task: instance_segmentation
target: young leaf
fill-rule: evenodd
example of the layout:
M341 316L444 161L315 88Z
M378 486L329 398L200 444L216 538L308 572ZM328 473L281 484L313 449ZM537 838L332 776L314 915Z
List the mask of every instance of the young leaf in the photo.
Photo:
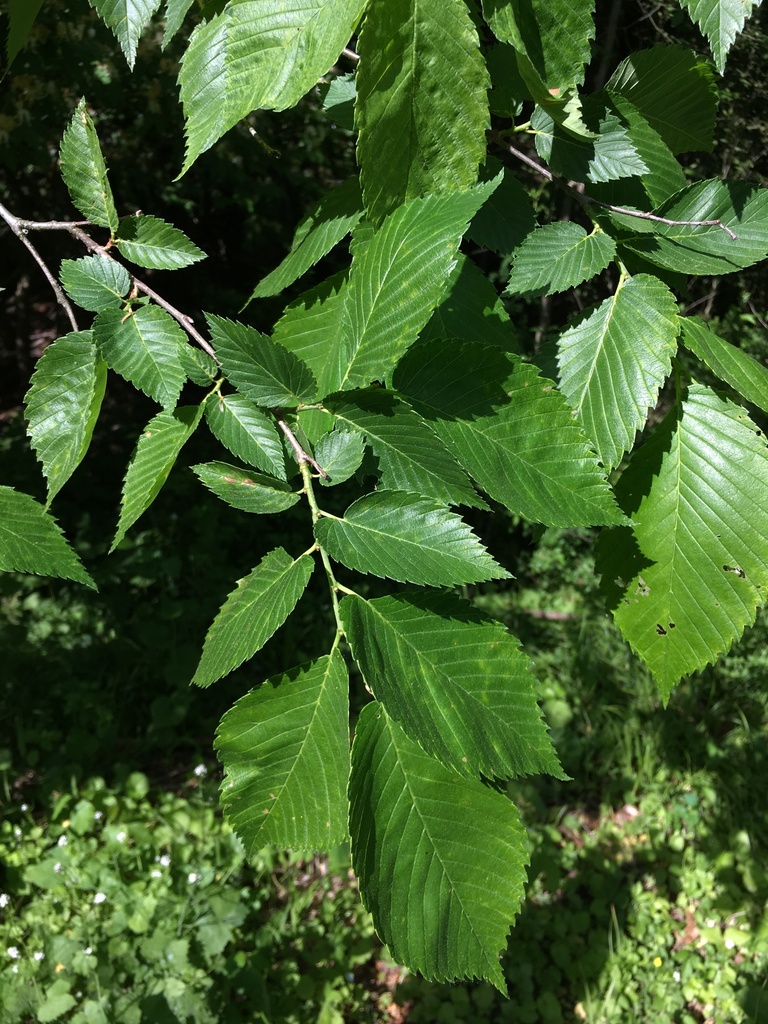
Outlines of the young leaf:
M154 216L139 215L122 220L117 235L117 244L122 255L139 266L151 269L170 270L181 269L206 258L206 254L195 245L181 230Z
M404 402L383 389L370 389L365 391L345 392L326 401L325 406L339 421L363 433L379 463L381 489L399 490L437 499L444 504L484 507L484 503L474 490L465 472L421 417Z
M473 779L464 778L427 755L388 715L380 704L374 701L364 707L356 725L350 782L350 825L353 863L363 901L392 956L435 982L481 976L505 992L499 957L524 895L526 854L525 833L514 805L503 795Z
M229 505L240 510L257 514L278 513L292 506L299 500L299 496L287 484L275 479L257 474L220 462L210 462L191 467L203 484Z
M108 366L167 409L175 407L186 377L180 354L181 347L187 344L184 332L166 311L154 305L145 305L126 314L122 308L107 307L99 313L93 323L94 337Z
M195 0L166 0L166 22L163 35L162 45L162 49L166 48L171 40L182 26L185 16Z
M681 5L688 10L691 17L709 41L718 71L722 74L724 70L728 52L754 7L758 5L761 0L680 0Z
M106 365L99 357L90 332L68 334L47 347L38 361L25 402L29 436L48 483L48 506L77 467L88 449L106 387Z
M607 267L615 255L616 247L613 239L599 228L595 228L588 234L581 226L571 222L560 221L548 224L533 231L514 253L514 263L505 294L534 296L565 291L593 277Z
M405 732L428 753L462 775L507 778L544 772L564 778L536 701L535 678L517 640L501 626L453 595L419 592L366 601L356 596L346 597L340 605L347 638L368 687Z
M249 300L279 294L300 277L332 249L358 222L362 214L362 201L358 178L351 178L334 189L323 198L314 211L299 224L288 254L282 262L256 286Z
M77 260L66 260L62 262L60 272L61 283L72 300L86 310L98 312L111 306L121 307L123 298L131 288L131 279L127 270L114 260L98 256L87 256Z
M315 446L315 458L327 474L327 478L320 477L318 482L324 486L332 486L348 479L356 472L362 462L365 451L365 439L357 430L337 426L336 428L324 434Z
M686 47L658 45L633 54L620 64L608 82L606 88L627 98L660 136L675 155L693 151L712 151L718 96L710 63Z
M96 589L96 585L67 541L55 520L30 496L7 486L0 486L0 571L19 572L70 579Z
M486 153L485 132L490 126L486 94L489 82L479 47L477 31L464 0L369 0L358 45L361 61L357 76L356 120L359 131L358 152L366 209L374 225L402 204L424 195L466 189L475 184L479 164Z
M131 527L153 502L166 480L183 446L196 428L202 415L203 405L197 407L189 406L161 412L150 421L139 439L125 476L119 521L110 552L114 550Z
M303 0L302 4L280 3L265 4L262 0L241 0L226 5L221 13L198 25L192 35L182 62L179 85L186 118L187 152L182 174L227 131L254 109L282 110L295 105L315 84L334 62L351 37L365 5L365 0Z
M446 280L455 263L459 243L469 221L499 182L498 178L466 191L415 199L394 211L354 257L349 282L345 313L344 360L346 366L337 390L345 390L367 385L388 375L423 328L445 289Z
M214 745L225 771L221 795L227 818L244 845L248 858L267 845L309 853L328 850L348 838L348 802L346 792L350 767L348 685L346 666L339 651L267 681L238 700L221 720Z
M311 556L303 555L294 561L280 546L266 555L255 569L246 577L238 582L236 589L230 593L207 633L201 659L192 681L198 685L206 687L232 671L256 653L288 618L305 589L314 566Z
M574 410L605 468L611 469L618 465L624 453L632 447L636 434L645 424L648 409L655 404L659 391L671 369L679 326L675 296L656 278L646 274L620 281L615 293L585 316L579 323L563 332L558 341L558 356L560 389Z
M61 173L74 205L86 219L97 225L108 228L114 234L119 222L107 176L107 170L93 122L86 108L85 99L82 97L63 136L60 149Z
M709 329L705 322L695 317L679 318L682 329L682 343L701 360L705 363L707 367L723 381L732 387L745 399L768 413L768 369L746 353L720 338Z
M199 348L193 347L190 343L179 348L179 353L182 366L187 377L198 386L209 387L219 377L219 367L213 358Z
M635 651L651 668L665 703L674 685L684 676L717 660L754 620L757 606L763 603L768 582L768 451L765 440L743 410L700 385L693 385L680 415L674 409L633 457L616 490L623 507L634 523L632 529L610 531L600 539L597 568L619 629Z
M285 460L281 439L275 421L247 399L239 395L214 395L206 401L206 419L211 432L230 452L243 461L281 479L286 480Z
M490 496L531 521L563 526L613 524L624 522L602 471L568 405L549 380L539 376L536 369L497 349L477 344L429 342L421 345L400 364L394 377L394 386L407 397L465 469Z
M154 13L158 10L161 0L90 0L88 1L115 35L130 67L133 68L140 36Z
M260 405L268 407L295 406L303 402L311 402L315 399L317 386L314 376L308 366L295 354L251 327L216 316L208 315L207 318L216 352L225 374L245 397Z
M333 559L361 572L405 582L436 586L485 581L492 579L509 578L510 574L496 563L462 519L437 501L398 491L379 491L360 498L348 508L343 519L323 517L316 523L315 532L318 541Z

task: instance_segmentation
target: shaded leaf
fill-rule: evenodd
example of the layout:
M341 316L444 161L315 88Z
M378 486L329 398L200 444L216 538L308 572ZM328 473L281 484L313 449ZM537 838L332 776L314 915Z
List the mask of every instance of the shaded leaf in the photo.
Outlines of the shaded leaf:
M278 513L294 505L299 499L299 494L293 491L287 483L224 463L215 461L191 466L192 469L205 486L229 505L240 510L257 514Z
M342 426L336 428L324 434L315 446L315 458L327 474L327 478L320 477L318 483L323 486L332 486L348 479L356 472L362 462L365 450L365 441L363 435L356 430Z
M723 381L732 387L744 398L768 413L768 369L751 356L720 338L701 319L694 317L684 317L679 319L682 329L682 343L700 359L705 363L707 367Z
M182 26L185 16L195 0L166 0L166 21L163 35L162 48L165 49L171 40Z
M354 111L356 96L356 77L354 73L350 73L338 76L328 83L320 83L318 88L323 104L323 111L334 124L349 131L354 131Z
M9 20L6 53L6 68L10 67L18 53L25 45L44 0L10 0L8 7L8 16Z
M535 216L530 197L521 182L506 168L500 185L484 203L472 220L467 233L476 244L490 249L499 254L507 254L517 247L523 239L535 226Z
M172 270L180 269L206 258L206 254L195 245L181 230L154 216L142 215L124 219L121 223L117 235L117 241L121 254L134 263L145 268Z
M221 797L228 820L243 843L248 858L268 845L305 852L326 851L347 839L348 800L346 792L350 766L348 689L347 669L338 649L332 654L272 679L240 698L221 720L214 745L225 770Z
M458 261L447 283L447 290L420 336L420 341L458 339L497 346L506 352L518 352L518 345L508 314L492 283L470 260L460 254Z
M238 582L236 589L230 593L207 633L201 659L192 681L199 686L208 686L233 670L260 650L291 613L305 589L314 565L313 559L308 554L294 560L279 546L265 556L254 570L246 577Z
M213 395L206 401L206 420L214 436L233 454L241 460L281 479L286 480L285 462L281 439L275 420L241 395Z
M615 255L616 247L612 238L597 227L589 234L579 225L572 222L558 221L537 228L525 239L515 252L513 266L505 294L534 296L564 291L592 278L607 267Z
M127 270L114 260L98 256L87 256L77 260L66 260L61 263L60 280L70 298L83 308L91 311L98 312L111 306L121 306L123 297L129 292L131 285L131 278Z
M30 496L7 486L0 485L0 571L19 572L70 579L96 589L96 585L67 541L55 520L43 507Z
M61 172L73 203L85 219L108 229L114 234L118 226L118 218L107 176L107 170L93 122L88 112L84 97L79 103L63 136L60 150Z

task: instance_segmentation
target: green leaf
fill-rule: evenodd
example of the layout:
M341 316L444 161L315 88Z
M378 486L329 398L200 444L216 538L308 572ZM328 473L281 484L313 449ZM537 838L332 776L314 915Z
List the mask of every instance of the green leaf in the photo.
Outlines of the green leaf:
M164 411L156 415L147 425L138 442L125 476L119 521L110 551L114 550L130 528L152 503L164 484L183 446L196 428L202 415L203 405L180 407L172 411Z
M322 486L331 486L343 482L351 477L361 465L365 451L365 441L363 435L354 429L339 426L322 436L315 447L315 459L327 474L327 479L320 477L319 482Z
M518 641L499 624L453 595L430 592L405 594L366 601L356 596L346 597L340 606L347 638L368 687L409 737L420 744L425 751L462 775L508 778L545 772L564 779L536 701L536 682Z
M127 270L114 260L98 256L87 256L77 260L66 260L62 262L60 272L61 282L71 300L87 310L98 312L111 306L121 307L123 298L131 288L131 278Z
M117 233L117 241L121 254L137 265L150 269L171 270L181 269L206 258L206 254L201 250L179 229L157 217L144 215L123 219Z
M500 185L484 203L472 220L467 234L476 244L490 249L499 254L507 254L517 247L523 239L535 226L534 209L527 191L508 169L503 171L503 177Z
M42 6L43 0L10 0L8 8L9 24L7 42L7 63L6 68L10 67L18 53L26 43L37 16Z
M206 420L214 436L233 454L241 460L281 479L286 480L285 462L281 439L275 421L247 399L239 395L213 395L206 401Z
M584 66L590 58L590 42L594 36L593 12L595 0L531 0L526 4L505 0L483 0L483 13L496 37L502 42L511 44L517 51L528 58L548 89L562 89L584 81Z
M404 402L383 389L370 389L365 391L347 392L327 400L325 406L339 421L361 432L379 461L380 487L386 490L399 490L437 499L444 504L484 507L484 503L475 492L466 474L423 419Z
M171 40L182 26L185 16L195 0L166 0L165 6L166 10L166 22L163 35L162 48L165 49Z
M67 541L53 517L33 498L10 487L0 485L0 571L19 572L70 579L96 589L96 585Z
M713 148L718 99L717 89L709 62L683 46L659 45L634 53L621 62L605 87L627 98L660 136L674 154L703 150L709 152Z
M421 345L400 364L393 382L428 422L455 457L490 496L531 521L560 526L615 524L623 521L597 460L566 402L548 379L539 376L536 369L492 347L475 344L430 342Z
M167 409L175 407L186 377L180 354L181 347L187 344L184 332L167 312L154 305L139 306L127 315L122 308L107 307L98 314L93 325L94 337L108 366Z
M219 377L219 367L213 358L199 348L194 347L189 343L179 349L182 366L188 378L199 386L208 387Z
M45 997L37 1007L35 1017L42 1024L47 1024L61 1017L76 1005L77 1001L70 991L71 983L64 979L59 979L49 986L45 992Z
M743 410L700 385L693 385L679 415L675 409L634 455L617 488L618 498L635 525L630 529L610 531L599 540L597 569L616 621L625 639L651 668L665 703L674 685L685 676L717 660L755 619L756 607L765 600L768 573L768 452L764 438Z
M459 339L497 346L505 352L518 352L518 346L509 316L492 283L469 259L461 255L447 283L447 289L440 303L420 335L420 341Z
M288 618L305 589L314 566L312 557L304 554L294 561L282 548L278 547L265 556L254 570L246 577L238 582L236 589L230 593L207 633L201 659L192 681L198 685L206 687L232 671L256 653Z
M375 701L364 707L356 725L350 782L350 824L353 864L364 904L372 915L377 932L395 958L434 982L481 976L506 992L499 956L524 894L526 854L525 833L514 805L503 795L475 780L463 778L423 752Z
M299 499L299 495L291 489L287 483L224 463L215 461L196 465L191 467L202 483L230 506L247 512L261 514L281 512L295 504Z
M179 80L181 96L186 118L187 151L182 174L227 131L254 109L282 110L295 105L331 66L351 37L365 5L365 0L305 0L298 3L265 3L261 0L235 0L226 5L221 13L195 28L183 59Z
M490 125L486 91L490 83L480 51L477 32L464 0L369 0L357 47L361 58L357 77L356 119L359 135L357 150L366 208L374 225L402 204L423 195L469 189L477 179L478 167L486 152L485 132Z
M307 852L327 851L347 838L348 801L346 792L350 767L348 681L346 667L339 651L267 681L238 700L221 720L214 745L226 771L222 787L222 800L227 818L244 845L248 858L267 845Z
M332 249L358 222L362 214L362 202L358 178L351 178L334 189L324 197L312 213L299 224L288 254L282 262L256 286L249 300L279 294L300 277Z
M768 369L746 353L720 338L701 320L695 317L681 317L680 322L682 329L682 343L701 360L720 379L732 387L745 399L768 413Z
M318 91L322 99L324 112L334 124L349 131L354 131L354 111L356 96L356 77L354 73L341 75L326 83L321 82L318 86Z
M707 226L684 224L667 225L613 215L612 219L633 231L633 236L622 238L622 244L648 261L663 268L687 274L716 275L731 273L760 261L768 254L768 189L761 189L746 182L728 182L712 179L689 186L655 211L659 215L674 221L718 220L736 235L735 240L720 226L715 224Z
M275 326L272 339L298 356L308 365L315 376L318 384L318 397L322 398L339 389L345 368L342 364L344 353L342 342L342 326L347 290L346 272L341 272L304 293L286 307L285 313Z
M243 395L259 405L270 407L295 406L303 402L311 402L315 399L317 386L314 376L308 366L294 353L249 326L211 315L206 315L213 343L225 374Z
M158 10L161 0L89 0L90 5L96 10L106 25L115 35L130 67L133 68L140 36L154 14Z
M587 435L591 438L600 459L606 469L613 469L634 443L636 432L644 427L649 407L655 405L658 394L671 369L679 326L675 296L656 278L646 274L620 281L614 295L586 314L582 320L562 333L558 341L559 387L573 408Z
M437 501L398 491L379 491L360 498L348 508L343 519L323 517L316 523L315 534L319 543L333 559L361 572L405 582L436 586L485 581L492 579L509 578L510 574L496 563L462 519Z
M446 281L455 263L459 243L469 221L499 182L498 178L466 191L412 200L389 215L367 244L354 256L349 282L345 312L344 361L346 365L339 389L349 389L367 385L388 375L423 328L445 289Z
M735 39L742 29L746 19L750 16L754 7L759 5L760 0L680 0L681 5L688 11L692 19L709 41L718 71L723 74L728 52Z
M505 294L535 296L565 291L593 277L607 267L615 255L616 247L612 238L596 226L589 234L579 225L572 222L561 221L548 224L533 231L514 253L514 263Z
M107 176L107 170L93 122L88 112L84 97L79 103L63 136L60 151L61 173L74 205L86 219L97 225L108 228L113 235L119 222Z
M37 363L25 401L28 430L32 447L41 463L48 485L48 506L78 466L88 449L106 387L106 366L99 356L90 331L65 335L46 348Z

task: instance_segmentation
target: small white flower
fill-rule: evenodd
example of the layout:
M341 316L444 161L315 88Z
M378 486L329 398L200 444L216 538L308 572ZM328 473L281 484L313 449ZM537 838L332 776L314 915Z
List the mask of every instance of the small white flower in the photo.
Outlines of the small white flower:
M190 872L188 876L188 880L190 884L194 884L199 880L200 876L194 872Z
M20 808L22 812L26 812L29 808L29 805L25 803L22 803Z
M681 979L681 975L679 971L675 970L673 973L673 979L677 982L679 983Z
M706 926L710 928L714 928L717 924L716 920L710 918L706 920Z
M5 907L10 903L10 898L8 894L2 893L0 896L0 909Z
M13 946L7 948L7 955L12 959L19 959L20 955L18 948Z
M194 769L194 775L200 778L207 776L207 769L205 765L201 763L197 765Z
M33 955L34 959L39 962L43 960L45 956L44 952L40 951L36 951Z
M733 939L726 939L725 941L725 945L727 949L731 949L735 947L735 943Z
M164 867L169 867L171 860L170 855L166 854L159 857L159 863Z
M57 844L59 847L63 847L67 845L68 840L66 835L62 834L58 839Z
M22 835L22 831L20 827L15 827L13 831L13 833L16 838L20 838Z
M99 821L103 818L103 812L99 810L98 810L94 812L94 820Z
M94 895L93 900L93 904L99 904L103 903L106 899L106 894L99 892Z
M118 842L123 842L127 837L127 833L124 831L120 831L115 837Z
M18 973L19 966L18 964L14 964L12 967L12 972L14 973Z
M161 871L157 869L153 869L151 873L151 877L154 878L158 878L162 877L162 873Z
M91 955L92 951L92 947L89 946L84 949L84 954L87 955Z
M59 873L62 869L62 863L60 862L56 862L53 867L54 872Z

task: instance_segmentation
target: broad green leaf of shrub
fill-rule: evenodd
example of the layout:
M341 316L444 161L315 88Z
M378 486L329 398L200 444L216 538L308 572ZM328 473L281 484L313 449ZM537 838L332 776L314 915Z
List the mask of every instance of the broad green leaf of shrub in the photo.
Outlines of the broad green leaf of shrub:
M506 992L499 957L524 895L526 854L525 833L514 805L501 794L473 779L464 778L425 753L375 701L363 708L355 730L349 793L353 864L363 902L373 917L376 930L394 957L435 982L480 976Z
M474 490L466 473L423 419L406 403L384 389L371 389L363 391L345 392L326 401L325 406L340 422L360 431L378 459L381 489L399 490L434 498L445 504L484 507L484 503Z
M312 557L305 554L294 560L280 546L267 554L250 574L239 582L235 590L230 593L207 633L201 659L192 681L205 688L229 673L260 650L289 616L305 589L314 566Z
M181 348L187 344L186 336L173 318L164 310L154 305L145 305L127 313L122 308L108 307L99 312L93 324L94 337L108 366L168 410L177 404L186 376L180 354Z
M77 1005L77 999L70 993L71 983L63 978L54 982L46 989L44 998L37 1008L35 1015L40 1024L48 1024L58 1019Z
M564 778L536 701L535 678L517 640L506 629L452 594L416 592L366 601L356 596L346 597L340 606L345 630L354 657L369 688L407 735L428 753L463 776L508 778L544 772Z
M160 6L161 0L89 0L90 4L115 35L130 67L133 68L140 36L154 14Z
M635 526L606 533L600 540L597 569L621 634L653 672L665 703L678 680L718 659L754 620L757 607L764 601L768 584L768 451L764 438L743 409L706 388L693 384L679 414L675 408L634 455L617 488L618 499Z
M165 49L171 40L182 26L185 16L195 0L166 0L165 8L166 10L166 21L163 35L162 48Z
M615 255L616 245L612 238L598 227L588 234L584 228L572 222L558 221L535 229L522 243L514 253L514 263L505 294L535 296L565 291L593 277L607 267Z
M256 514L273 514L281 512L295 504L299 499L298 493L292 491L288 484L276 479L251 472L222 462L216 461L197 465L191 467L203 484L226 503L237 509Z
M718 71L723 73L728 53L737 36L741 31L747 18L751 15L753 8L759 4L760 0L680 0L681 5L687 10L691 17L709 41Z
M343 519L325 516L316 523L315 532L318 541L334 560L361 572L405 582L435 586L444 586L506 578L511 574L497 564L463 520L437 501L400 491L379 491L360 498L348 508Z
M531 125L535 132L535 145L538 153L557 174L581 182L600 183L649 173L649 167L640 154L629 128L604 100L600 102L597 97L588 97L585 109L597 126L596 137L592 139L578 137L565 131L543 107L536 107L531 119Z
M254 109L282 110L295 105L331 66L351 37L365 5L365 0L275 0L269 4L261 0L230 0L220 13L194 30L182 62L179 78L180 92L186 118L187 151L182 174L227 131Z
M695 151L712 151L718 96L710 63L686 47L659 45L634 53L621 62L605 86L608 90L622 95L632 103L675 155Z
M500 184L473 217L467 233L468 237L477 244L504 255L510 253L536 225L534 210L529 194L509 169L503 170L497 161L487 161L483 169L487 173L490 165L494 177L500 170L503 176Z
M139 266L151 269L170 270L181 269L206 258L206 254L201 250L179 229L159 218L147 215L142 215L124 219L121 223L117 233L117 244L122 255Z
M352 177L328 193L313 211L297 227L289 252L282 262L258 284L248 300L279 294L312 267L349 233L359 220L363 211L359 180Z
M560 526L617 524L624 520L590 445L568 406L550 380L540 377L536 369L492 347L455 342L448 346L438 341L420 345L398 366L393 385L407 397L465 469L487 494L530 521Z
M7 68L11 65L19 51L24 47L34 24L36 18L42 6L43 0L10 0L8 7L8 17L9 21L6 52Z
M356 96L356 75L352 73L339 75L330 81L321 81L318 86L318 91L322 99L324 113L333 124L350 131L354 131L354 111Z
M112 306L121 306L123 297L129 292L131 285L131 278L127 270L114 260L98 256L87 256L77 260L66 260L61 263L60 280L71 300L87 310L97 312Z
M405 352L416 339L445 290L446 280L455 264L459 244L470 220L499 183L498 178L468 190L412 200L389 215L353 259L345 304L344 373L335 390L345 390L367 385L388 375Z
M219 376L219 366L212 357L202 350L188 344L181 347L179 351L182 365L186 375L192 382L203 387L209 387Z
M768 413L768 369L752 357L719 337L709 328L705 322L695 317L681 317L680 321L682 332L681 342L692 352L720 379L732 387L744 398L764 411Z
M580 322L564 331L558 340L559 385L563 394L571 405L605 468L613 469L634 443L636 432L644 426L649 408L655 404L660 389L670 372L679 326L676 298L665 285L651 275L639 275L620 282L614 294L585 316Z
M86 108L86 100L82 97L63 136L60 149L61 172L73 203L83 217L97 225L108 228L113 235L119 223L110 185L107 176L107 170L93 122Z
M77 468L88 449L106 387L107 369L88 331L68 334L47 347L37 363L25 401L28 431L32 446L42 465L48 486L47 506Z
M684 224L667 225L634 219L613 215L614 221L634 231L635 236L622 238L622 244L648 261L662 268L691 275L718 275L732 273L764 259L768 251L768 191L746 182L725 182L718 179L711 179L690 186L657 209L657 214L673 221L718 220L735 234L735 239L715 223L707 226Z
M348 479L357 471L361 464L365 453L365 438L358 430L338 425L334 429L324 434L315 446L315 459L327 474L326 478L320 477L318 483L322 486L332 486Z
M594 0L533 0L525 4L504 0L483 0L483 13L496 37L502 42L510 44L529 59L548 89L561 89L584 82L584 66L590 57L590 42L594 35Z
M485 132L490 125L486 93L490 81L479 48L478 35L465 0L369 0L358 46L361 59L357 79L356 120L359 136L357 152L367 213L375 225L404 202L429 194L467 189L474 184L486 150Z
M114 550L130 528L153 502L166 480L183 446L195 430L203 414L203 405L180 407L172 411L163 411L150 420L139 439L127 470L123 486L120 514L116 533L110 551Z
M259 405L269 407L293 407L303 402L312 402L316 397L317 384L311 371L301 358L272 339L268 338L249 326L208 314L207 318L217 356L227 377L245 397Z
M208 425L214 435L230 452L243 461L285 481L286 477L284 453L278 429L273 418L267 415L252 402L240 395L214 395L207 400L205 412Z
M37 575L70 579L96 589L96 585L67 541L55 520L41 505L30 496L7 486L0 485L0 571L29 573Z
M221 720L214 745L225 771L221 797L227 818L250 856L269 845L308 853L328 850L348 838L348 811L347 788L350 766L348 688L347 669L339 651L269 680L239 699Z
M449 277L444 295L427 324L420 334L420 341L461 339L466 342L475 342L496 346L506 352L519 352L516 336L503 302L492 283L471 260L460 254L456 266Z

